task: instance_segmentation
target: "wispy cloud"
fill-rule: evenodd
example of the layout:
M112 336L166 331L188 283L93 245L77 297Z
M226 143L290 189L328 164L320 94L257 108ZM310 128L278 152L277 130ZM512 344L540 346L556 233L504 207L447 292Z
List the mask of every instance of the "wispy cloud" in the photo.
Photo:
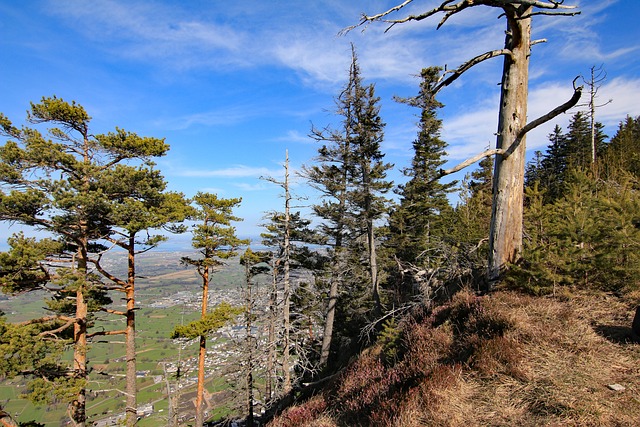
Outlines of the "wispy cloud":
M184 170L175 172L173 175L187 177L199 177L206 178L210 177L227 178L240 178L253 177L258 178L264 176L270 176L279 177L283 172L279 169L271 169L264 167L254 167L243 165L238 165L227 168L207 170Z

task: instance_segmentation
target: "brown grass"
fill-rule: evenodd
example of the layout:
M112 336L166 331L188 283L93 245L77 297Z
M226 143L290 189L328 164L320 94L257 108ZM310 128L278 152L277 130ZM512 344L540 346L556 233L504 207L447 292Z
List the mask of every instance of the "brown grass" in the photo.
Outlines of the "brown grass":
M564 292L560 297L533 297L512 292L500 291L485 297L477 297L470 292L461 292L447 305L420 322L407 320L402 338L404 349L393 366L382 364L380 348L367 351L346 371L335 389L325 391L297 409L304 417L296 419L298 424L284 422L286 413L269 425L282 427L289 426L452 426L640 426L640 344L631 340L630 325L637 300L599 293ZM621 384L626 390L617 392L607 388L612 384Z

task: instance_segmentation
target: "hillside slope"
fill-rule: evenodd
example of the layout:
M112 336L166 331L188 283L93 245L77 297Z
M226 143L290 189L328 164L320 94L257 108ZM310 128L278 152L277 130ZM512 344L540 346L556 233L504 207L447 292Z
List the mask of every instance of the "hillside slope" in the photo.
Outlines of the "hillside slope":
M533 297L510 291L500 291L481 298L463 290L450 303L429 314L415 313L396 328L387 328L376 345L368 349L328 386L309 400L287 409L270 423L270 427L301 426L333 427L338 426L561 426L640 426L640 344L632 340L630 326L636 301L626 300L607 294L568 293L561 297ZM620 385L625 389L614 391L611 385Z

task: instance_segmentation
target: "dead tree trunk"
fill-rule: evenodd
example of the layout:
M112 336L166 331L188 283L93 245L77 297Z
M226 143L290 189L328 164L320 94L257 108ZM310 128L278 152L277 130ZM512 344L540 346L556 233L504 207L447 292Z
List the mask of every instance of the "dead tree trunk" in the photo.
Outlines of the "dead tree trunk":
M442 171L441 176L458 171L484 157L496 155L493 192L492 215L490 231L490 248L487 274L490 290L499 277L501 272L508 264L517 260L522 249L523 211L523 192L526 144L525 140L527 132L575 106L581 96L581 88L574 88L574 95L571 100L532 122L527 123L528 73L531 45L545 40L531 41L531 19L535 15L560 16L572 16L580 13L571 10L576 6L563 5L564 1L550 0L444 0L438 6L423 13L412 14L400 19L386 18L413 1L406 1L384 12L370 16L364 15L359 25L364 25L376 21L385 21L391 26L412 21L420 21L440 13L444 15L438 26L442 26L450 17L471 7L486 6L501 9L507 20L507 30L504 48L479 55L457 68L446 72L442 79L433 89L433 95L450 84L475 65L497 56L504 56L496 149L489 150L447 171Z
M501 87L500 109L497 136L497 148L511 151L510 155L496 154L493 184L493 197L491 227L489 238L489 254L488 277L490 285L496 280L504 266L518 259L522 246L523 214L523 193L526 149L525 136L517 143L517 139L527 120L528 78L531 37L531 18L532 7L505 8L507 19L507 34L504 48L511 53L504 56L504 63Z

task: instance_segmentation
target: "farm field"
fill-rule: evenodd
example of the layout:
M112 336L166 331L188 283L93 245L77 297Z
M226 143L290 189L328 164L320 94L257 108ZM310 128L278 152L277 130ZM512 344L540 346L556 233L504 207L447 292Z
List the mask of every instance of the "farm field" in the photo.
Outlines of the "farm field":
M152 405L153 413L137 422L140 427L155 426L166 423L169 411L167 395L167 382L174 388L177 382L174 374L170 372L165 375L165 367L181 363L183 375L179 386L182 397L181 410L192 415L188 402L189 392L195 389L195 367L188 364L197 354L197 342L180 342L169 337L175 326L197 319L200 315L200 282L196 272L179 264L181 253L145 253L139 261L136 302L139 309L136 313L136 333L138 384L138 409ZM88 354L90 372L87 411L90 422L94 422L123 414L125 405L122 391L125 387L124 378L125 367L123 335L112 335L93 339ZM66 404L36 405L19 397L26 389L24 379L16 378L0 381L0 406L20 422L35 420L49 427L66 425ZM45 291L0 299L0 307L9 322L21 322L47 314L44 303ZM211 283L210 308L221 301L236 302L243 274L237 260L231 260L226 267L214 275ZM98 313L95 317L95 330L111 331L124 328L124 319L105 313ZM212 393L221 392L228 387L224 379L218 376L216 366L208 375L207 389ZM217 336L208 340L209 348L222 348L229 343L228 337ZM112 293L112 308L121 309L125 305L118 293ZM212 412L224 417L230 410L223 404ZM117 267L118 259L110 260ZM70 357L71 351L63 357Z

